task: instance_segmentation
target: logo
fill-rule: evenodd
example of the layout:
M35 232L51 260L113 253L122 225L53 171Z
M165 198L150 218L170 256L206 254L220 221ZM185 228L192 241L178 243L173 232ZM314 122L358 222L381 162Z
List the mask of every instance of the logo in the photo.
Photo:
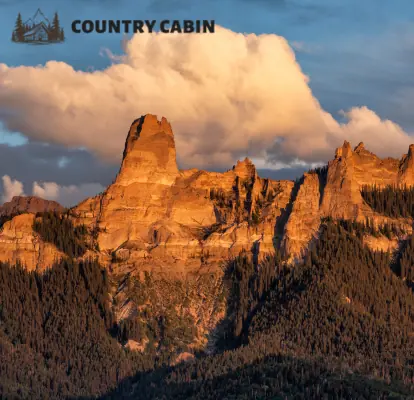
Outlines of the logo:
M74 20L72 23L72 32L77 34L104 33L122 33L127 34L131 33L135 34L140 33L151 33L155 32L164 33L215 33L215 20L163 20L159 21L155 20Z
M24 22L20 13L18 15L15 23L15 27L12 34L12 41L17 43L38 44L47 44L60 43L65 40L64 31L60 24L59 17L57 11L54 15L52 22L50 22L39 8L36 12L33 17Z

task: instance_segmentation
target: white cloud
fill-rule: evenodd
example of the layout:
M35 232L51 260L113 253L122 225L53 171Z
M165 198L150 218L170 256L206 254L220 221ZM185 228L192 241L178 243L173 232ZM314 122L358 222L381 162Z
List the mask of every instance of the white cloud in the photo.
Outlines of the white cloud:
M60 188L56 183L52 182L46 182L42 184L37 183L36 180L33 184L33 195L44 199L51 200L57 200L59 196Z
M96 195L105 189L101 184L95 183L82 184L80 185L61 186L54 182L38 182L34 181L32 188L32 195L38 197L48 200L53 200L67 207L73 206L88 198ZM23 183L17 180L11 178L7 174L2 177L3 184L2 199L3 202L11 201L14 196L25 196Z
M219 27L215 34L204 35L192 34L185 35L145 34L135 35L125 46L125 54L122 58L111 56L115 63L103 71L81 72L62 62L51 61L43 67L9 67L0 63L0 106L10 111L1 117L9 130L22 132L30 138L79 147L85 147L105 158L119 159L130 123L138 116L149 113L166 116L172 123L175 134L179 159L183 166L200 167L215 166L228 167L247 154L252 158L281 163L289 163L297 159L309 162L324 161L332 157L334 148L346 139L354 143L364 141L368 148L377 151L380 156L399 156L407 150L411 137L393 122L381 120L374 112L364 107L353 109L345 114L347 122L341 125L328 113L323 110L308 86L308 78L301 70L294 53L285 39L275 35L240 34Z
M23 184L20 181L11 179L8 175L4 175L2 178L3 184L3 194L2 198L3 202L7 202L11 200L15 196L24 196Z
M88 197L94 196L105 189L103 186L97 183L83 184L79 185L61 186L54 182L47 182L39 183L35 181L33 184L33 195L44 199L56 201L65 206L74 206Z

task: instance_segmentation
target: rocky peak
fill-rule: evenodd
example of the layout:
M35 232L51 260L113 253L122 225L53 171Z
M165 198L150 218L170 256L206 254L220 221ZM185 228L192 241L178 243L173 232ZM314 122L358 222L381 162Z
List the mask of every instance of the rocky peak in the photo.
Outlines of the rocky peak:
M414 144L410 144L409 146L408 157L409 157L413 158L414 156Z
M233 168L234 171L236 175L243 179L250 178L256 178L257 176L256 167L248 157L247 157L242 161L237 161L237 163Z
M132 123L127 138L123 155L123 159L120 171L116 180L116 184L123 185L128 185L135 182L144 183L157 183L167 185L172 185L175 181L179 173L176 161L176 153L174 137L170 123L163 117L160 122L155 115L148 114L139 118Z
M414 144L411 144L408 149L408 153L403 156L400 162L399 171L399 178L400 184L413 185L414 183Z
M352 155L352 151L350 143L348 141L344 141L344 143L342 147L337 148L335 154L335 158L345 158L345 159L351 156Z
M364 150L365 150L365 146L363 142L361 142L354 148L354 152L357 152L358 153Z

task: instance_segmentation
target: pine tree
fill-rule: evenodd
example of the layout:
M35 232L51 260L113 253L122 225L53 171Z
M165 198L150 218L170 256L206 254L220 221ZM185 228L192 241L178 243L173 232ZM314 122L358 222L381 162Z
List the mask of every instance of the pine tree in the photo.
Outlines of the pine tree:
M14 34L12 38L14 38L14 41L21 42L25 41L24 40L25 27L24 26L21 15L19 12L18 15L16 19Z
M57 12L55 12L53 20L52 25L49 36L49 40L54 41L58 41L60 40L61 32L59 17Z
M63 42L65 39L64 33L64 29L62 28L61 27L59 40Z

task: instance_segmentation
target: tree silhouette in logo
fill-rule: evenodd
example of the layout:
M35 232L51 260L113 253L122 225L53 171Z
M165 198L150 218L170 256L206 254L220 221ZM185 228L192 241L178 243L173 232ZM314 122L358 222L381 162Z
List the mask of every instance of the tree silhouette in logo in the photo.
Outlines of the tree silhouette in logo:
M16 20L15 27L15 28L12 35L12 40L16 42L23 42L24 40L25 27L24 27L22 19L21 14L19 13Z
M49 32L49 41L59 42L60 41L64 41L64 32L62 27L61 29L58 13L56 12L53 19L52 25Z

